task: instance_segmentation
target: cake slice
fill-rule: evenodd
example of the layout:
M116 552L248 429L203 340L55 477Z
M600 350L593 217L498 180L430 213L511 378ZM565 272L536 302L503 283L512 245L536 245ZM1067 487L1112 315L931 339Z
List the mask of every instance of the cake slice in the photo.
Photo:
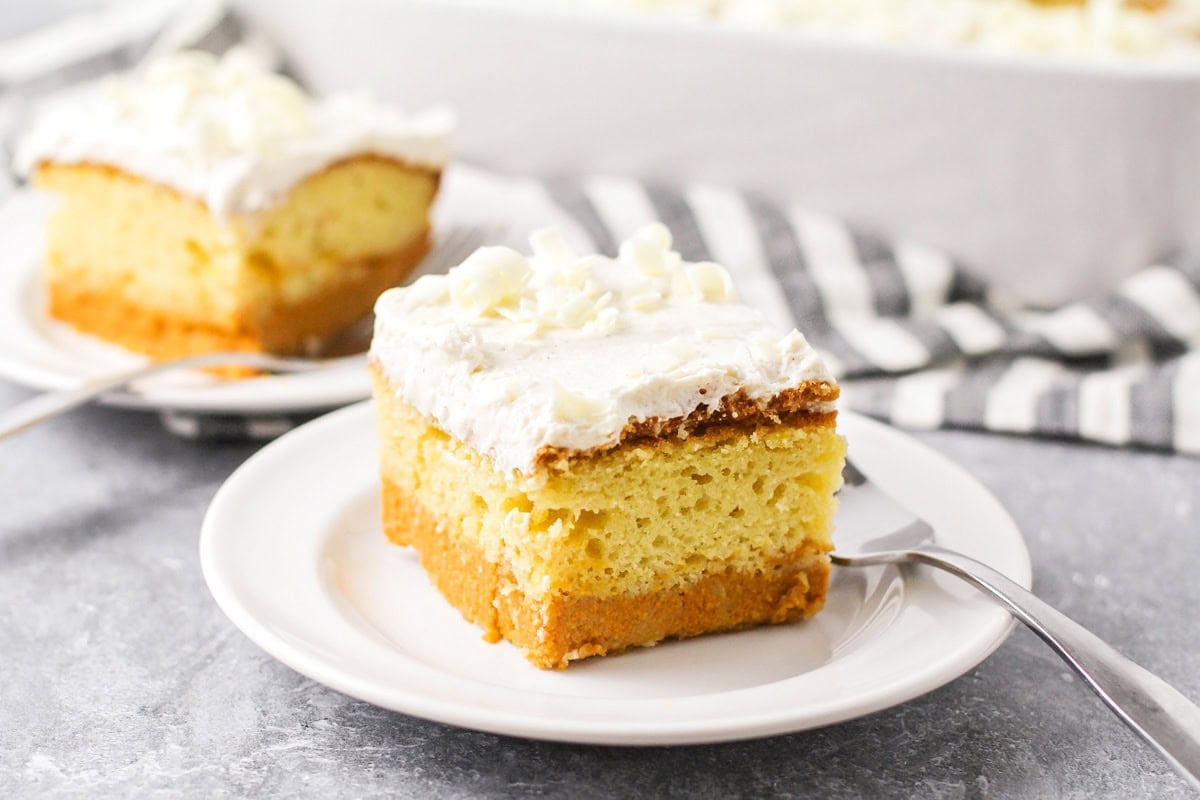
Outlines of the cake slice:
M553 229L534 234L530 258L503 247L481 248L447 275L429 276L380 297L370 358L379 423L384 528L392 543L413 546L440 592L493 641L503 636L541 668L563 668L571 661L679 637L808 617L822 608L828 583L831 525L844 455L844 440L835 432L837 385L801 333L773 331L760 313L735 301L728 273L717 264L682 262L665 227L653 224L622 244L619 259L575 255Z
M380 292L398 283L427 251L430 230L429 213L447 155L450 120L444 111L407 116L358 96L312 101L289 79L267 72L239 50L219 60L202 53L183 53L152 64L146 71L113 79L57 102L41 116L19 146L17 167L63 200L49 223L45 273L51 315L84 331L158 358L225 350L248 350L297 353L319 349L324 341L368 313Z

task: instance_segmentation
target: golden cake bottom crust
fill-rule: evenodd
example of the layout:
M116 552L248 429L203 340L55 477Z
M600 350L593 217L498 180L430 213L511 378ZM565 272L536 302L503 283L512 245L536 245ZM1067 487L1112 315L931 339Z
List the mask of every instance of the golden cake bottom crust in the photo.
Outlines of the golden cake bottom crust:
M551 594L534 600L525 597L509 568L487 561L481 549L461 536L449 535L417 500L384 477L382 499L385 533L393 543L414 547L420 554L423 566L441 593L470 621L482 627L489 642L505 638L524 650L530 661L542 668L565 668L570 660L619 652L631 647L651 645L668 638L683 638L711 632L800 619L814 615L824 604L830 569L829 556L812 543L755 571L731 569L710 573L690 583L643 593L596 597Z
M158 359L225 351L260 351L281 354L303 354L307 343L329 338L369 313L379 293L400 283L429 250L428 234L395 252L343 264L341 280L298 302L278 305L248 314L229 324L177 316L131 302L117 289L109 291L80 287L61 281L49 282L49 314L75 328Z

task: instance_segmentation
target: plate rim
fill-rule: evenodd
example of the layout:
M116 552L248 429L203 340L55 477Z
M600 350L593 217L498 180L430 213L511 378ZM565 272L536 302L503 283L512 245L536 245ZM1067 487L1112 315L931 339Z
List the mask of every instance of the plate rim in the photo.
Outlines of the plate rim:
M795 709L784 707L773 713L754 712L746 716L726 715L717 722L698 725L695 719L660 720L652 719L611 721L549 718L447 701L396 685L384 687L291 645L239 599L236 588L219 566L220 529L227 513L228 498L279 450L302 447L304 442L364 414L370 420L370 399L323 415L260 449L230 475L214 496L202 523L199 545L202 575L219 608L244 635L278 661L315 681L344 694L388 710L467 729L540 740L622 746L684 745L745 740L817 728L861 717L915 699L954 680L978 665L1003 643L1017 622L999 606L988 612L974 647L958 647L945 658L935 659L918 673L907 676L901 691L887 684L854 693L850 703L845 697L813 708L799 718ZM988 490L958 464L907 434L854 412L840 410L841 418L894 442L901 441L938 459L959 480L968 481L989 497L1012 535L1008 545L1017 562L1007 574L1027 588L1031 581L1031 560L1023 538L1013 519ZM448 676L449 681L475 685L468 677ZM413 663L416 669L433 668Z

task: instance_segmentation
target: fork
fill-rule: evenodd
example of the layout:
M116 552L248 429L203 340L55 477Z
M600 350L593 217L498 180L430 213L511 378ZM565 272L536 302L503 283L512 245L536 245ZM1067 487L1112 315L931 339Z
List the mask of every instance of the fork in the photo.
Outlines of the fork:
M320 352L306 357L289 357L253 352L225 352L188 356L154 363L92 380L79 387L47 392L22 403L0 414L0 440L44 421L52 419L103 396L126 388L140 380L169 371L230 366L245 367L270 373L287 374L309 372L358 362L369 345L373 329L373 312L369 313L323 345ZM452 228L437 243L410 274L410 279L426 274L442 271L460 262L481 244L503 238L503 227L494 226L461 226Z
M849 460L844 470L843 497L855 496L857 504L868 504L887 513L896 526L891 532L868 543L862 553L833 553L833 564L849 567L915 563L936 567L960 578L991 596L1053 648L1115 714L1164 757L1194 788L1200 790L1200 708L1173 687L1118 652L1107 643L1001 573L961 553L932 544L934 529L877 487Z

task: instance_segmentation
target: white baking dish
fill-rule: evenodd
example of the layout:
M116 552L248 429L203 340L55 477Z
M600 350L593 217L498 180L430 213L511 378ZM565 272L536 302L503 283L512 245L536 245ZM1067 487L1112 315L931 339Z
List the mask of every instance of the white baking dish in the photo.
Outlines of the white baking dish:
M1200 67L1078 62L818 40L794 31L742 28L695 19L571 8L506 7L477 0L242 0L243 9L283 45L296 70L318 91L364 87L408 107L448 101L460 115L457 150L463 158L533 175L578 170L725 182L775 191L881 230L941 245L1028 302L1045 305L1083 297L1171 249L1200 244Z

